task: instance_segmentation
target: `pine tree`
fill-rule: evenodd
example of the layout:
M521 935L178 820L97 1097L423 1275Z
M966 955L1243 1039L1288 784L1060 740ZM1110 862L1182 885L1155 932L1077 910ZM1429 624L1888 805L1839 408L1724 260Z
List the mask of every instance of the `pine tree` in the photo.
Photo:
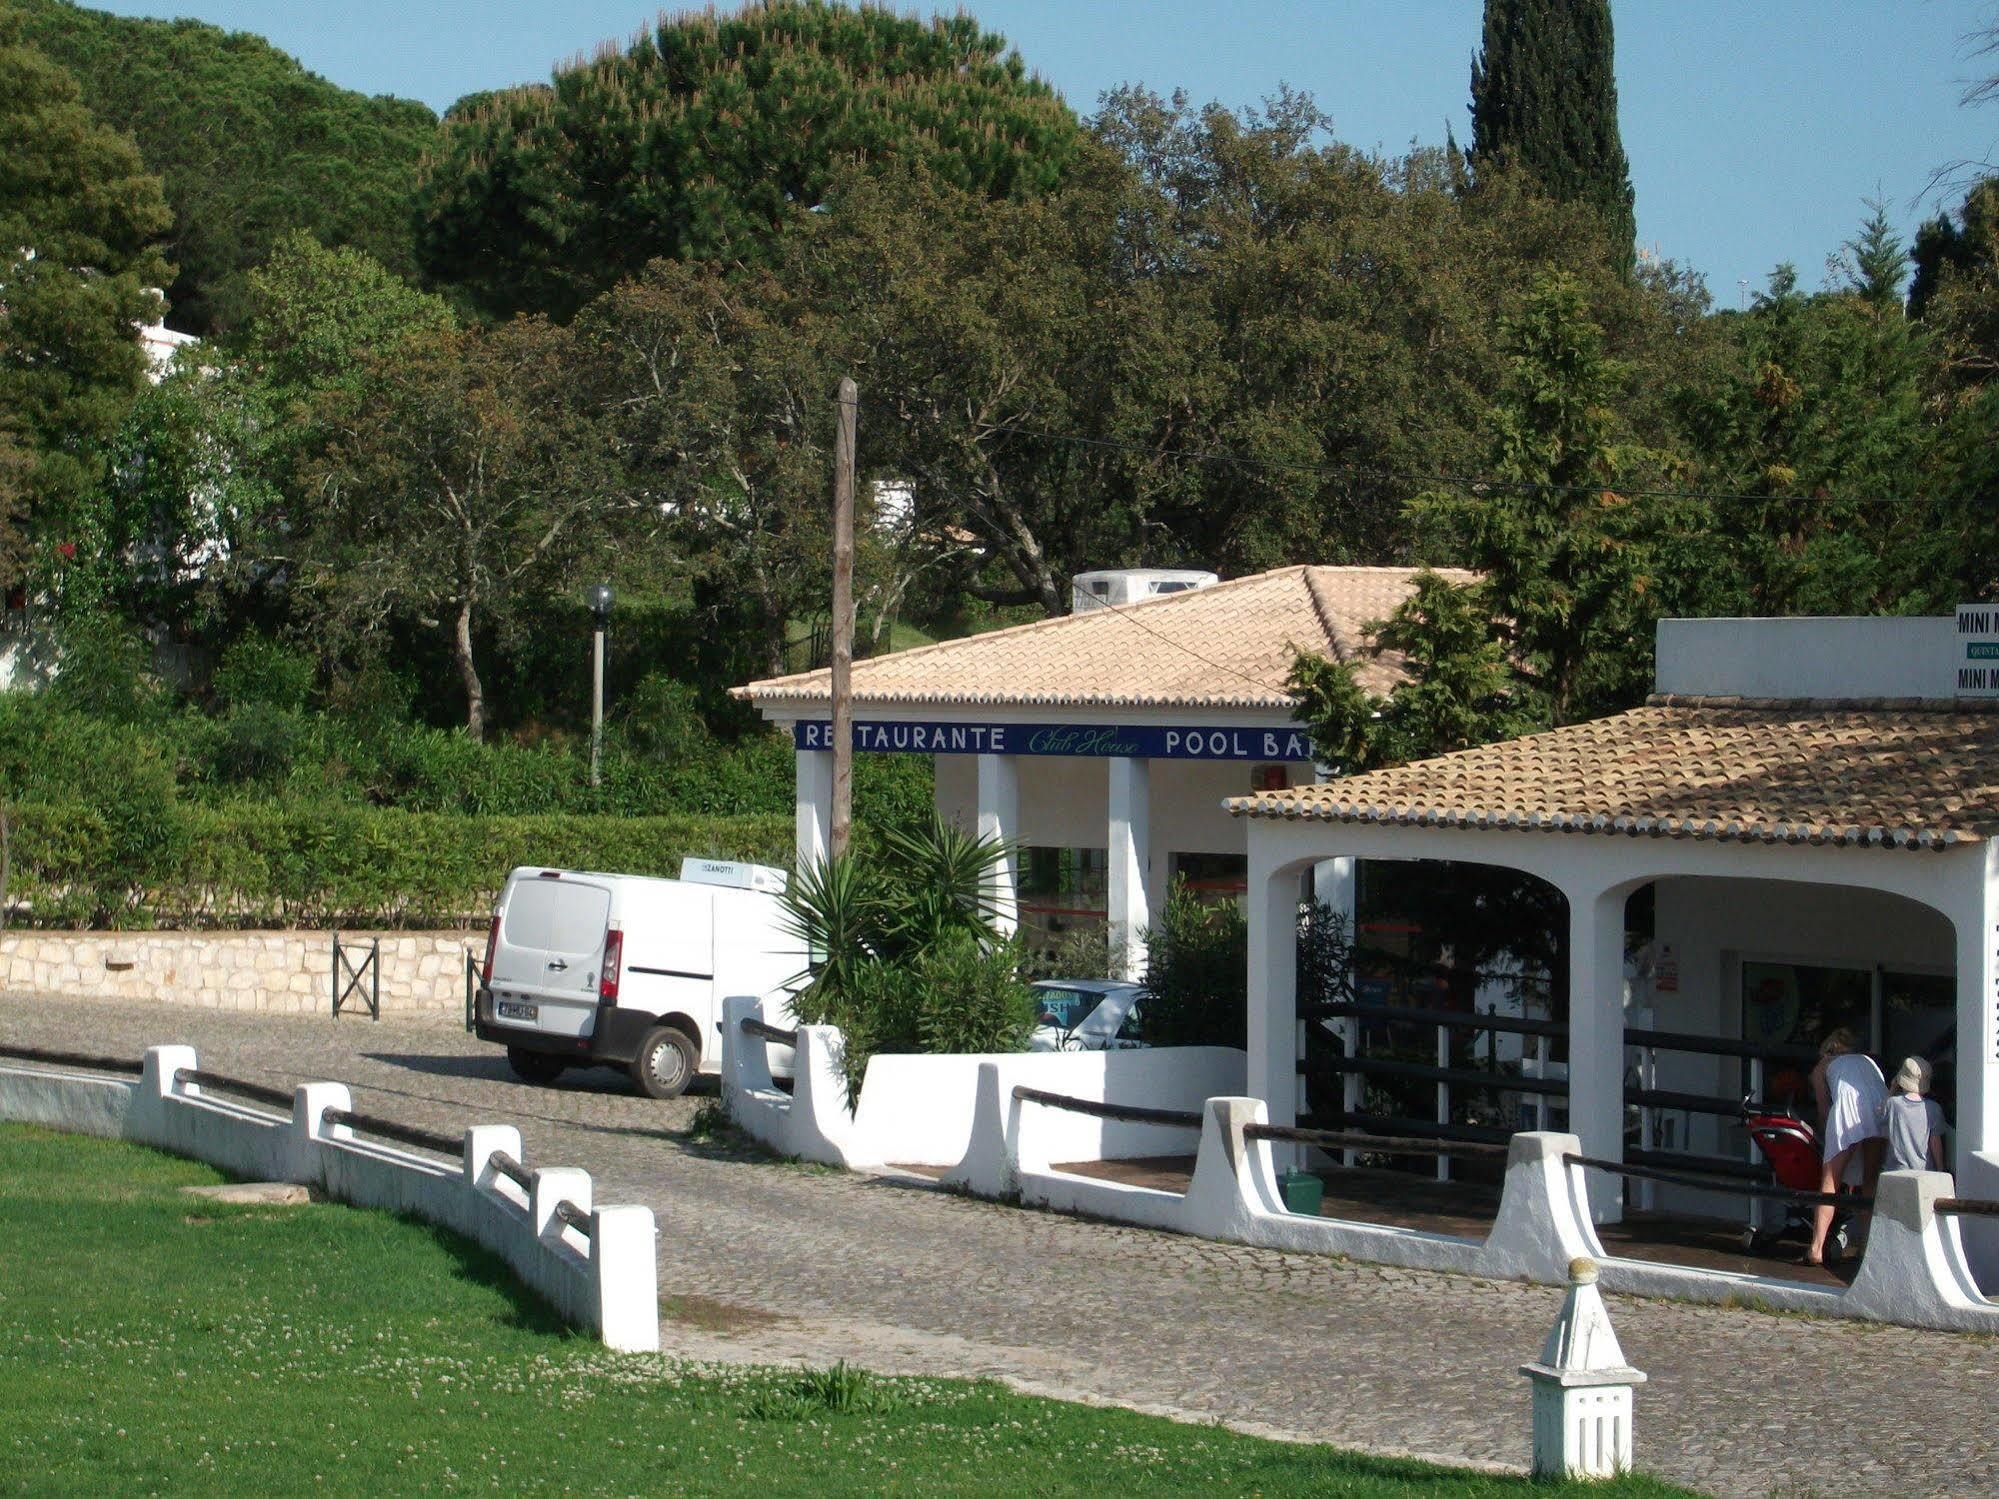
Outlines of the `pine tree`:
M1903 287L1908 277L1910 259L1901 239L1888 220L1885 205L1877 200L1869 200L1870 212L1856 236L1843 245L1843 276L1848 288L1875 310L1900 312Z
M1471 159L1474 169L1495 167L1522 170L1559 201L1587 203L1599 210L1615 229L1619 245L1629 245L1635 237L1633 194L1618 125L1612 23L1608 0L1486 0L1482 47L1471 73L1473 132Z
M178 269L167 289L171 327L208 337L234 329L249 310L248 276L288 233L303 229L325 244L361 248L399 276L415 272L410 202L421 158L438 133L435 115L421 102L356 94L318 77L262 38L193 21L124 17L58 0L0 0L19 17L25 41L75 78L85 106L105 125L133 137L148 171L159 176L174 219L163 249Z
M1507 656L1557 725L1574 722L1625 698L1644 644L1643 600L1651 585L1644 546L1648 518L1614 487L1639 452L1622 440L1614 404L1618 372L1576 280L1560 274L1544 277L1519 314L1504 323L1511 369L1495 415L1495 441L1488 468L1497 481L1488 492L1448 490L1418 497L1411 505L1421 528L1435 527L1481 578L1470 586L1496 625ZM1411 620L1411 633L1426 628L1422 620Z
M144 361L136 327L158 311L157 288L170 272L154 245L170 222L158 180L146 174L131 140L105 127L84 108L74 79L22 40L17 18L0 8L0 512L0 573L11 577L23 560L10 532L15 513L25 509L30 527L60 544L102 474L105 445L143 381Z
M665 15L626 49L607 48L540 85L505 90L453 107L418 194L419 251L434 281L461 288L487 312L540 311L564 317L656 258L769 265L784 234L822 204L830 182L850 163L914 162L952 186L1000 197L1052 189L1084 150L1075 114L997 37L963 14L924 21L872 6L853 9L816 0L757 0L738 12Z

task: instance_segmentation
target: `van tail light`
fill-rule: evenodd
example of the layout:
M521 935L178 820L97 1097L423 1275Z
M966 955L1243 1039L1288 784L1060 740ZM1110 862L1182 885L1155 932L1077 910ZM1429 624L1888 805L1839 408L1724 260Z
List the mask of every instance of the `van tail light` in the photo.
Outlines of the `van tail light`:
M496 949L500 929L501 919L496 913L490 920L484 957L481 968L481 984L490 988L492 980Z
M622 957L622 930L613 928L606 931L598 992L601 1003L616 1003L619 994Z

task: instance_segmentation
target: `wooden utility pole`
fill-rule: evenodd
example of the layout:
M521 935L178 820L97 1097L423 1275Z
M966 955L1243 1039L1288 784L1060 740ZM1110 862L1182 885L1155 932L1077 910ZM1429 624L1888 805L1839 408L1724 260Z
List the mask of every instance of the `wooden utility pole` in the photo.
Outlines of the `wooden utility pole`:
M855 381L843 376L838 387L834 485L834 531L831 642L831 735L834 760L830 838L830 853L835 859L845 854L850 842L853 736L850 689L855 615L853 591L854 553L854 503L858 393Z

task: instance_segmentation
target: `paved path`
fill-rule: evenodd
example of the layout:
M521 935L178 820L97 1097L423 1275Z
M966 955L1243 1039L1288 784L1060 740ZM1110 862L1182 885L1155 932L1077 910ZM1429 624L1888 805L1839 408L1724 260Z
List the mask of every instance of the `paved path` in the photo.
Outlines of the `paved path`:
M1525 1462L1527 1391L1515 1368L1536 1353L1560 1301L1554 1289L1414 1272L1221 1244L976 1202L904 1182L749 1160L687 1134L700 1100L648 1103L608 1071L571 1074L552 1089L514 1083L500 1055L449 1026L248 1015L0 997L0 1039L135 1055L149 1042L192 1042L205 1068L270 1082L333 1077L355 1086L358 1107L448 1130L478 1119L518 1124L531 1162L582 1165L593 1172L599 1202L643 1201L657 1212L668 1348L702 1358L850 1360L887 1371L1002 1376L1025 1388L1382 1451L1485 1464ZM1991 1493L1999 1489L1999 1340L1613 1297L1613 1315L1627 1354L1651 1376L1639 1395L1638 1460L1649 1472L1728 1495Z

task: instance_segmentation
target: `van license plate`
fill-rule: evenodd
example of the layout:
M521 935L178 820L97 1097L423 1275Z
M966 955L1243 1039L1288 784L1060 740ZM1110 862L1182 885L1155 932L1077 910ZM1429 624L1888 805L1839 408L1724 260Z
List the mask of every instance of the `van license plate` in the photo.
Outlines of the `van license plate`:
M495 1002L495 1011L498 1018L531 1022L538 1022L538 1005L514 1001L500 1000Z

